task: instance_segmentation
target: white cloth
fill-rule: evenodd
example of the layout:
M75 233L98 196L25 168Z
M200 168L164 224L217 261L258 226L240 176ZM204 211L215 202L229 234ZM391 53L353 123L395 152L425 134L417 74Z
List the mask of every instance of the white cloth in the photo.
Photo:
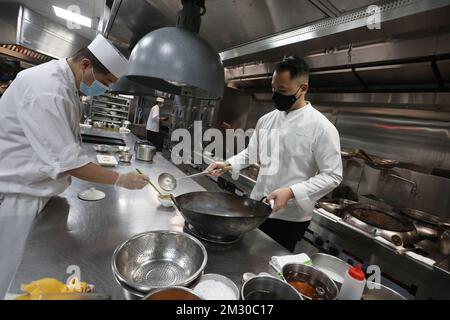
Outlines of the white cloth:
M22 71L11 85L0 101L0 193L9 194L22 194L41 197L49 197L63 192L70 185L70 177L64 172L87 165L90 161L81 148L80 124L82 110L74 75L65 59L53 61Z
M287 264L291 263L304 264L311 266L312 266L312 262L310 258L307 254L303 253L295 255L277 256L272 256L270 261L269 263L277 272L281 272L282 268Z
M277 189L290 187L294 194L295 198L288 201L286 207L271 215L271 218L288 221L303 222L311 220L314 208L315 202L327 194L339 185L342 180L342 165L339 134L334 126L327 118L308 103L305 107L287 113L283 111L274 110L260 118L253 134L246 149L227 161L233 166L234 173L250 165L255 156L261 167L259 176L251 195L252 199L259 200ZM271 153L276 156L268 158Z
M0 299L3 299L7 291L21 261L27 238L36 216L44 207L49 198L42 198L26 195L6 194L0 194Z
M160 109L160 108L158 105L154 105L151 110L148 118L147 123L146 129L153 132L159 132Z

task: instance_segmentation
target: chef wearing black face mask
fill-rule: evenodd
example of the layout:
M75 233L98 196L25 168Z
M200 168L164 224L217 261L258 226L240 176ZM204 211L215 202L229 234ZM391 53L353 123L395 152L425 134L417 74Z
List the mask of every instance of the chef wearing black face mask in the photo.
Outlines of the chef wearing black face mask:
M273 215L259 228L293 253L297 242L302 239L312 217L315 202L327 194L340 184L342 180L342 166L339 135L333 124L309 103L304 99L308 89L309 72L307 64L301 59L294 57L290 57L278 64L275 70L272 81L273 95L272 100L276 109L260 118L247 148L237 155L224 162L213 163L209 166L210 170L224 167L227 163L231 165L234 178L241 169L252 164L249 159L256 153L259 159L267 158L267 149L274 150L273 143L267 140L267 132L278 132L277 154L278 167L274 170L265 170L265 164L261 161L261 167L259 176L250 197L257 200L267 195L268 200L274 200Z

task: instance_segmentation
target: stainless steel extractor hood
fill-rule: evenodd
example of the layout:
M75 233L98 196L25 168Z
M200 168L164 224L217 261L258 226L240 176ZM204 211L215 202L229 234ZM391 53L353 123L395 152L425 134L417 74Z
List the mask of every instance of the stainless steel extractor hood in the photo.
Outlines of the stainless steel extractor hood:
M224 70L218 53L204 40L197 36L200 29L201 17L206 11L205 0L182 0L183 8L178 12L177 27L166 27L150 32L141 39L134 48L130 56L127 78L138 83L161 91L183 96L214 100L221 99L225 85L224 80Z
M128 80L124 75L113 85L109 92L115 94L123 94L137 96L144 96L163 97L169 99L173 98L171 94L168 94L140 84L133 81Z
M79 49L88 45L90 41L82 37L71 31L65 27L50 20L17 3L4 2L1 4L0 17L0 54L11 56L30 63L35 64L46 62L54 58L59 58L68 57L74 53Z

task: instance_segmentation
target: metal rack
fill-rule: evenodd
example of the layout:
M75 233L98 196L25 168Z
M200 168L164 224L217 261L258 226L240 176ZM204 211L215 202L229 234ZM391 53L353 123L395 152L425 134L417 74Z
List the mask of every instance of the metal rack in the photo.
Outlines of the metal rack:
M91 103L91 112L90 116L93 121L100 121L120 125L129 118L130 106L132 99L110 94L106 94L101 96L92 98ZM116 114L112 114L113 111Z

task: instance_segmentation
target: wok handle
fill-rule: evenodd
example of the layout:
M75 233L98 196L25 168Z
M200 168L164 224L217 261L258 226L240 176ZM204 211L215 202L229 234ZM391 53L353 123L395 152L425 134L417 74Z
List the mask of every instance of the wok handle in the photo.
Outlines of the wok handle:
M216 172L226 172L232 170L232 166L230 165L228 165L220 169L217 169L205 171L202 173L209 174Z
M368 162L372 165L375 166L377 165L373 158L368 155L364 150L360 149L356 149L355 152L356 155L360 155L361 156Z
M175 196L172 194L170 194L171 199L173 204L180 213L181 213L181 211Z
M267 200L267 196L265 196L259 201L262 202L268 205L273 209L274 205L274 200Z

